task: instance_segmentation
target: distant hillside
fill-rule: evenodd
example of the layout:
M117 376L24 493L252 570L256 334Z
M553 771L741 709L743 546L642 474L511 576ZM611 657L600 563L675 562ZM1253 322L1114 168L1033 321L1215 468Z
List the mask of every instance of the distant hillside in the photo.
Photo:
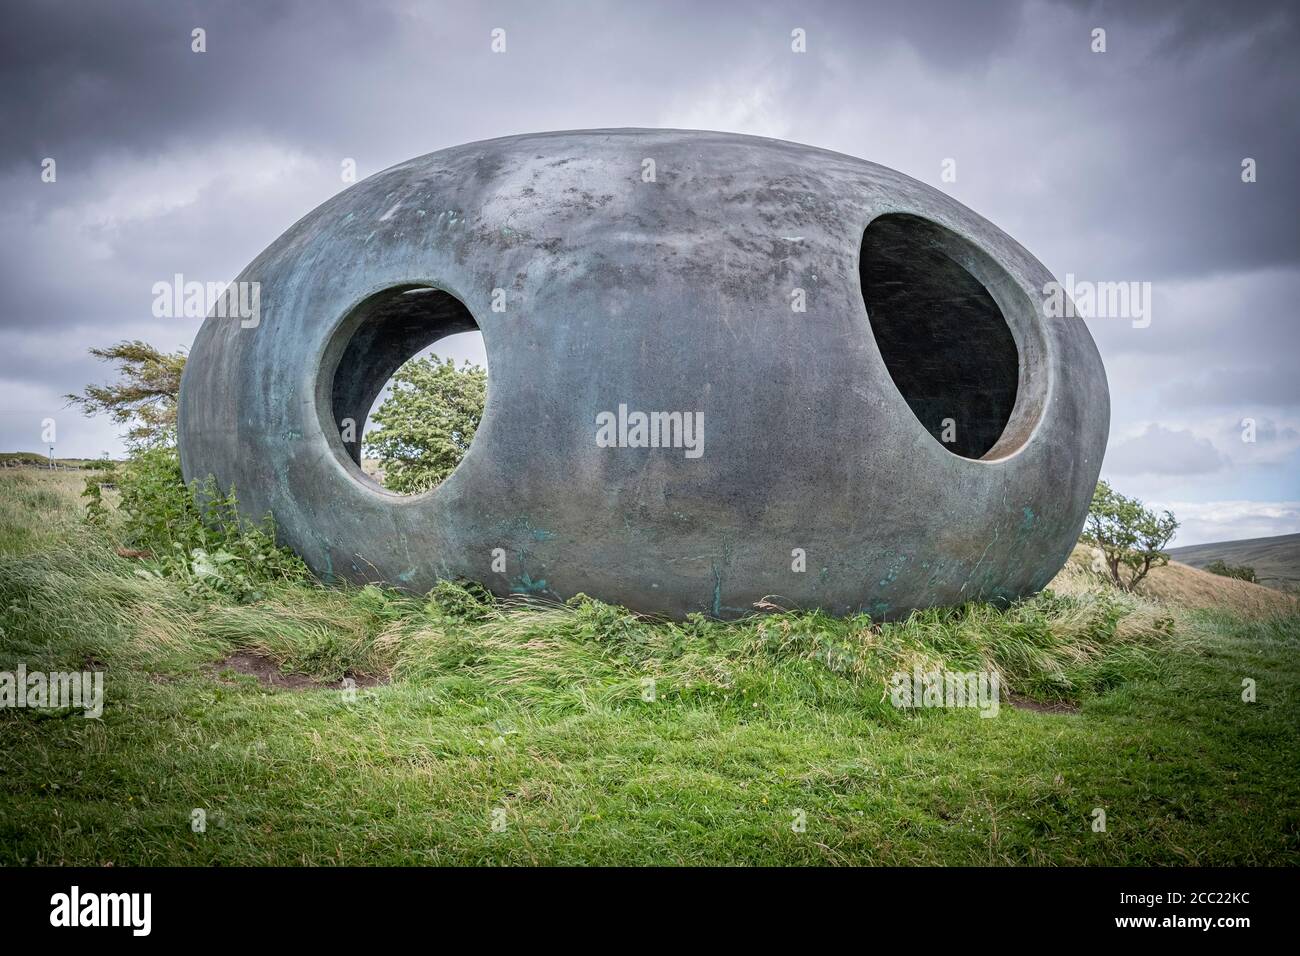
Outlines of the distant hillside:
M49 456L33 452L0 452L0 468L23 467L31 467L48 468L50 464ZM105 461L105 459L55 458L56 468L82 469L93 463Z
M1295 613L1299 602L1295 597L1282 593L1275 585L1264 586L1217 575L1172 560L1169 565L1152 569L1147 579L1138 586L1140 593L1161 602L1184 607L1233 608L1245 616L1265 616L1278 613Z
M1262 538L1211 543L1170 549L1169 553L1173 559L1200 569L1219 559L1230 565L1254 567L1260 584L1271 587L1290 590L1300 590L1300 533Z
M1300 599L1270 586L1262 586L1213 574L1177 561L1171 561L1168 565L1152 568L1148 576L1137 588L1142 595L1162 603L1187 608L1231 608L1245 618L1268 617L1278 614L1296 613L1300 608ZM1089 572L1092 548L1084 543L1076 546L1066 566L1048 585L1058 593L1077 596L1096 590L1098 578Z

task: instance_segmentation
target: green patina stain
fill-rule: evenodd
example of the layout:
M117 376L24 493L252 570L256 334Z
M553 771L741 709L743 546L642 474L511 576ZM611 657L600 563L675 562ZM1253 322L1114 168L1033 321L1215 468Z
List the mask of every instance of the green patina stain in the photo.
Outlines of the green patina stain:
M1035 521L1035 516L1033 511L1030 507L1026 506L1022 509L1023 515L1023 519L1020 528L1022 532L1026 532L1032 529Z
M538 542L550 540L556 537L555 533L543 528L533 526L529 517L525 516L520 516L503 525L505 532L512 535L516 533L521 529L530 536L533 540ZM528 553L521 549L519 552L521 559Z
M906 555L897 554L887 568L885 577L878 581L877 587L884 588L891 586L907 563L908 559ZM886 555L892 554L894 552L886 552Z
M546 583L545 579L534 581L526 572L515 578L511 584L511 591L518 593L534 593L541 592L546 590Z
M326 538L316 535L315 540L321 551L321 565L319 576L326 584L334 580L334 568L331 550L330 543Z

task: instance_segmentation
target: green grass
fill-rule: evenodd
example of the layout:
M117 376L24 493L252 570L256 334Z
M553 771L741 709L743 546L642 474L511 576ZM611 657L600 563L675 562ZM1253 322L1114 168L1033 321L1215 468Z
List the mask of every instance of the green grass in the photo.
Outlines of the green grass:
M594 601L547 608L501 606L449 585L425 599L372 588L329 589L295 582L269 584L255 602L241 603L116 554L112 532L87 529L76 516L81 479L16 469L0 476L0 670L106 667L106 705L101 721L47 711L0 709L0 862L39 864L597 863L786 864L1294 864L1300 861L1300 622L1291 617L1249 621L1209 612L1184 613L1096 587L1037 598L1005 611L983 606L931 611L895 624L778 613L740 622L652 622ZM914 666L996 670L1015 695L1078 704L1078 713L1041 713L1005 705L993 720L969 710L896 710L887 698L888 675ZM358 690L352 703L337 687L276 692L214 664L237 650L265 655L288 671L335 684L345 674L389 681ZM1240 701L1244 677L1257 681L1258 702ZM207 832L190 830L195 808L208 811ZM1093 809L1106 809L1107 832L1092 832Z

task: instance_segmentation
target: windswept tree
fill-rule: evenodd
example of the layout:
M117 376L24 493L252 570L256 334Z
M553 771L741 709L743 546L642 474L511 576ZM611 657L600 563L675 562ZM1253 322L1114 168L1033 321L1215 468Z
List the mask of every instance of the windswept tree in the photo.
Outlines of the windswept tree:
M88 351L98 359L117 364L119 380L109 385L89 384L81 395L71 394L66 396L70 404L80 407L87 416L105 412L117 423L127 428L125 437L129 445L138 448L174 445L176 440L177 406L181 376L187 358L183 352L165 353L142 341L134 340Z
M1169 556L1163 551L1180 524L1169 510L1159 514L1144 507L1140 500L1124 496L1114 491L1106 481L1097 484L1082 538L1098 547L1102 552L1107 569L1114 583L1120 588L1131 591L1147 575L1151 568L1168 564Z
M408 362L394 375L392 391L371 418L378 428L365 436L363 449L380 463L385 488L410 495L429 490L445 480L467 452L482 417L486 395L487 370L466 361L459 369L451 358L440 360L436 355Z

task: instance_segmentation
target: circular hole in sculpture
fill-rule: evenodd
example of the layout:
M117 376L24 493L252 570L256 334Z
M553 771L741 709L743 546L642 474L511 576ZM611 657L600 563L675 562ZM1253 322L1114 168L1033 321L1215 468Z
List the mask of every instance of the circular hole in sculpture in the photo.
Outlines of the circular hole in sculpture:
M486 404L487 362L482 334L468 308L452 294L440 289L410 286L382 291L363 302L344 321L326 360L337 356L329 386L330 407L339 438L352 464L369 480L396 494L413 495L429 492L448 478L468 452Z
M998 443L1012 416L1020 380L1020 358L1016 342L1000 307L983 283L957 260L969 259L966 241L933 222L907 214L885 214L873 220L864 231L859 266L861 286L870 327L890 376L916 418L951 453L974 460L983 457Z

